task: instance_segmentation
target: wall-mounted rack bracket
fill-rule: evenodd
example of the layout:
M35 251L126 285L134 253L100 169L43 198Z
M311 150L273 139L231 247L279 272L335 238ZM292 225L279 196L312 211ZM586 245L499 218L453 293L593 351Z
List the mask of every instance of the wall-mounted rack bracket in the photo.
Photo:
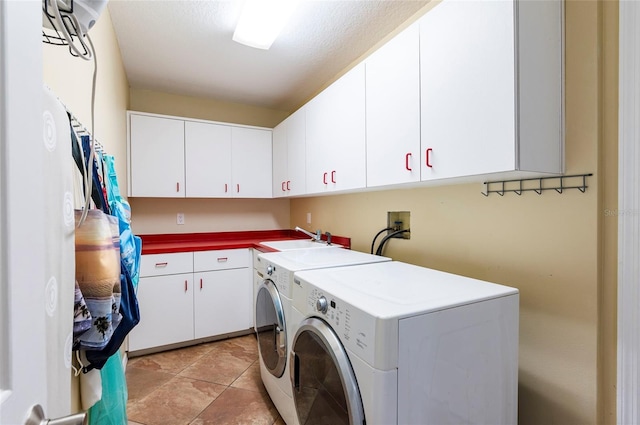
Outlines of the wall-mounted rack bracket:
M568 189L577 189L583 193L587 190L586 178L592 176L592 172L587 174L567 175L547 177L532 178L484 182L485 190L482 194L487 197L492 193L496 193L502 197L507 192L513 192L520 196L524 192L533 191L540 195L546 190L554 190L561 194Z

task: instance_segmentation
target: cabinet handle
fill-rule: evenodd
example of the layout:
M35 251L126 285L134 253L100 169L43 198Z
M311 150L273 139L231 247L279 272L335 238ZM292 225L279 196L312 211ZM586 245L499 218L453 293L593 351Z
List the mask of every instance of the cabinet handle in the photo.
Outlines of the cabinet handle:
M328 184L327 181L327 177L328 173L326 172L324 173L323 174L323 182L325 185Z
M432 168L431 160L430 155L432 152L432 148L428 148L427 150L426 148L426 166L430 168Z
M227 193L228 191L228 186L225 182L224 187L224 192Z
M410 166L410 160L412 156L412 154L411 153L407 153L405 156L405 166L406 170L411 171L412 171L412 168Z
M204 289L203 288L203 280L204 279L200 278L200 290Z
M240 191L240 186L241 185L237 184L237 193L241 192Z
M228 257L218 257L217 260L219 262L226 262L228 259Z
M189 281L185 280L185 292L187 292L188 288L188 282Z
M155 263L155 267L166 267L168 264L168 262L164 262L160 263Z
M332 183L336 183L335 176L336 171L335 170L331 172L331 181Z
M285 183L284 180L281 184L282 191L284 192L286 190L285 187Z
M176 192L179 192L180 190L179 182L177 182L176 185Z
M286 188L289 192L290 188L290 181L287 181L286 184Z

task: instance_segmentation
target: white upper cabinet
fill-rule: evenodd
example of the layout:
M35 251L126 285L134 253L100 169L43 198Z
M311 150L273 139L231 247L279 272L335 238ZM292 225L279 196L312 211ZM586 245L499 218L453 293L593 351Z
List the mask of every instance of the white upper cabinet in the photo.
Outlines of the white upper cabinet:
M361 63L347 73L309 102L306 106L306 185L308 194L314 194L363 188L366 186L365 115L365 64Z
M185 153L186 175L186 197L232 197L231 184L231 156L232 128L229 126L199 122L187 122L185 124Z
M297 111L288 118L287 131L287 159L288 178L285 186L289 196L301 195L306 193L306 108L304 107Z
M420 60L419 27L414 24L392 39L366 59L366 144L367 186L371 187L395 184L415 182L420 180Z
M287 126L288 118L273 128L272 135L272 193L274 198L287 196L286 183L288 179L288 163L287 140Z
M184 121L177 119L129 114L129 153L128 172L129 196L164 197L185 197L184 150Z
M271 198L272 160L271 130L267 129L152 115L140 113L129 112L129 153L128 157L129 181L129 196L145 197L220 198L229 197L252 198Z
M561 173L563 169L562 102L562 2L530 1L504 1L460 1L444 0L425 15L420 21L421 115L421 154L422 180L428 180L516 171L540 173Z
M272 130L238 127L232 127L232 186L233 196L241 198L272 198Z
M303 107L290 116L273 129L273 197L282 197L300 195L306 193L306 165L305 160L306 146L305 148L306 137L305 133L306 127L306 109Z

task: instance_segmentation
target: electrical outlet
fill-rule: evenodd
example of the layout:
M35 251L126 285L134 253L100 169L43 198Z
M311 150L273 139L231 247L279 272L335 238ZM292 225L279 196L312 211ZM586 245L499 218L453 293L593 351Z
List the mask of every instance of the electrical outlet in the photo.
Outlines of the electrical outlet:
M410 230L410 216L410 212L406 211L395 211L393 212L388 212L387 221L387 227L393 229L386 231L388 235L395 231L402 230ZM395 238L410 239L410 231L408 231L392 236Z
M177 225L184 225L185 223L185 217L184 213L177 213Z
M311 214L312 213L308 212L306 218L306 220L307 224L311 224Z

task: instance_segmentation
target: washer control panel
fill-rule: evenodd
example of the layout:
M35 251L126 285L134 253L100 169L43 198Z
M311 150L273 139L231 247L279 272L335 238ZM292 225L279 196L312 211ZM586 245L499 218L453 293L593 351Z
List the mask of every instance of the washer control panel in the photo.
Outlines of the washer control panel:
M311 285L307 285L303 280L300 285L307 288L306 305L306 315L320 317L326 321L333 329L340 338L342 343L366 360L372 361L374 355L375 319L353 306L343 302L335 297Z

